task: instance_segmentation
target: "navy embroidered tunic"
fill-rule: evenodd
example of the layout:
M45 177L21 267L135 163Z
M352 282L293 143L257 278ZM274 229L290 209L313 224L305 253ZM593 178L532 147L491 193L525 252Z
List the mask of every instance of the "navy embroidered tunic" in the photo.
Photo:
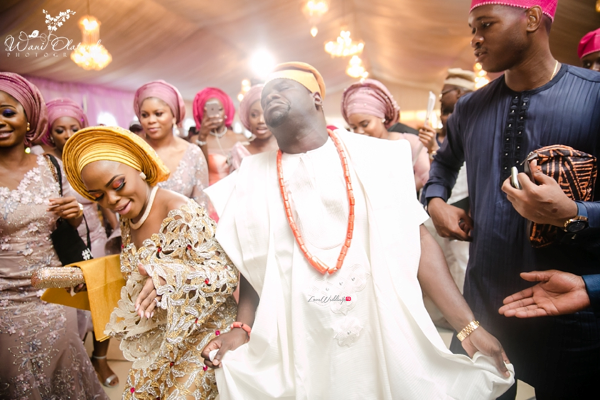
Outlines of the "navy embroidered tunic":
M464 294L481 325L498 337L515 366L517 377L535 386L553 390L583 382L600 373L600 319L590 310L567 316L530 319L505 318L497 313L505 296L533 285L520 278L519 273L524 271L558 269L583 275L600 273L600 259L587 250L600 241L600 183L596 184L594 201L585 203L591 228L570 243L535 249L529 243L528 221L519 215L501 190L502 183L510 174L511 167L516 166L523 172L521 163L531 151L548 145L563 144L600 158L600 73L563 64L555 78L542 87L530 91L514 92L506 84L503 76L481 89L461 98L448 122L448 134L431 167L430 176L422 197L425 202L437 196L447 201L463 161L467 164L471 212L474 223ZM453 343L453 351L460 351L459 343Z

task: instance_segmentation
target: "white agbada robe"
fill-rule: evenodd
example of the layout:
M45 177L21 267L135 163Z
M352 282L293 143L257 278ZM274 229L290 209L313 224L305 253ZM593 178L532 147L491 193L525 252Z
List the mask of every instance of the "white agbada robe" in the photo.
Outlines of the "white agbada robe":
M428 217L416 199L409 144L405 141L384 141L337 130L348 152L356 201L354 237L342 269L332 275L322 276L307 262L296 243L286 218L277 179L275 151L245 158L239 170L206 191L220 215L217 238L234 263L260 296L250 342L226 354L216 376L221 399L452 399L493 399L506 391L514 381L514 375L505 379L497 371L490 358L477 354L474 359L449 353L424 308L417 275L420 253L419 225ZM310 251L328 265L334 265L345 237L348 214L348 203L340 159L333 143L329 140L320 148L298 155L284 154L282 160L285 179L296 221Z

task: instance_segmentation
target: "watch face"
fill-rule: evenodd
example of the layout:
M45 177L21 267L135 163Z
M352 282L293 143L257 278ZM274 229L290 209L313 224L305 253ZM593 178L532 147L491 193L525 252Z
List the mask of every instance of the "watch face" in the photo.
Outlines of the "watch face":
M567 230L567 232L571 233L575 233L580 231L586 228L588 225L587 221L573 221L568 225Z

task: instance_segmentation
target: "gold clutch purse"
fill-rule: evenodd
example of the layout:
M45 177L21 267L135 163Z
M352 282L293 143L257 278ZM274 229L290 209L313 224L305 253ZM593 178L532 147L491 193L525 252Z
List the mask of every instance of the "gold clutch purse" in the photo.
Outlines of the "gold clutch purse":
M74 287L85 282L84 276L82 270L77 267L49 267L47 268L42 268L34 272L31 278L32 286L39 289L58 288L65 288Z
M48 288L41 297L43 301L91 311L95 337L99 342L109 338L104 332L106 324L109 322L111 314L120 299L121 288L126 284L121 272L119 255L112 255L75 263L68 266L55 269L79 269L83 276L88 291L81 291L72 297L64 288L72 285L61 286L57 288Z

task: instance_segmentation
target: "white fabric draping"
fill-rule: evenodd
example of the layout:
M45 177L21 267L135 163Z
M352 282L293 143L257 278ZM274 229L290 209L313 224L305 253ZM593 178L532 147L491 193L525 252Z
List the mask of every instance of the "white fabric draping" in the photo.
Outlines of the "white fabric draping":
M216 236L234 263L261 297L250 342L225 356L222 367L216 373L221 399L398 399L492 399L504 392L514 381L500 376L490 359L479 354L472 360L465 356L451 354L446 348L424 308L417 273L420 256L419 226L427 217L414 195L414 185L409 144L404 140L387 142L337 130L348 149L356 201L355 235L343 268L331 276L322 276L309 265L298 248L287 222L277 183L274 152L245 158L238 171L207 190L221 216ZM332 264L337 257L346 226L348 207L345 200L345 185L338 155L331 141L320 148L301 155L283 155L284 177L298 222L311 252L328 264ZM373 161L385 158L385 168ZM328 302L314 300L323 298L334 300Z
M43 77L55 80L101 85L132 91L150 80L163 79L179 88L186 100L191 101L197 92L207 86L221 87L236 101L242 79L252 77L250 61L255 50L265 49L272 53L276 62L296 60L310 63L320 70L328 87L329 96L325 101L326 116L339 116L341 91L356 80L344 74L349 58L332 59L323 49L323 43L335 39L340 33L340 20L355 21L349 26L353 38L365 40L365 51L361 56L372 77L384 81L403 110L425 110L429 90L439 93L448 68L457 67L471 69L474 62L467 19L470 0L360 0L331 3L331 8L318 25L319 33L315 39L309 35L310 25L302 13L300 2L272 0L251 1L233 0L222 2L187 0L95 0L90 2L90 13L101 21L100 38L114 60L104 71L85 71L74 64L68 57L39 54L28 58L9 56L3 47L0 53L0 70ZM67 0L0 1L0 38L3 44L8 35L18 36L21 31L30 36L35 29L41 34L46 32L44 9L54 16L69 8L77 13L54 32L73 40L74 46L81 41L81 33L77 26L78 19L88 13L87 2ZM594 12L592 1L560 0L551 42L552 51L559 61L579 66L576 50L579 40L586 33L600 26L600 14ZM40 44L32 39L31 45Z

